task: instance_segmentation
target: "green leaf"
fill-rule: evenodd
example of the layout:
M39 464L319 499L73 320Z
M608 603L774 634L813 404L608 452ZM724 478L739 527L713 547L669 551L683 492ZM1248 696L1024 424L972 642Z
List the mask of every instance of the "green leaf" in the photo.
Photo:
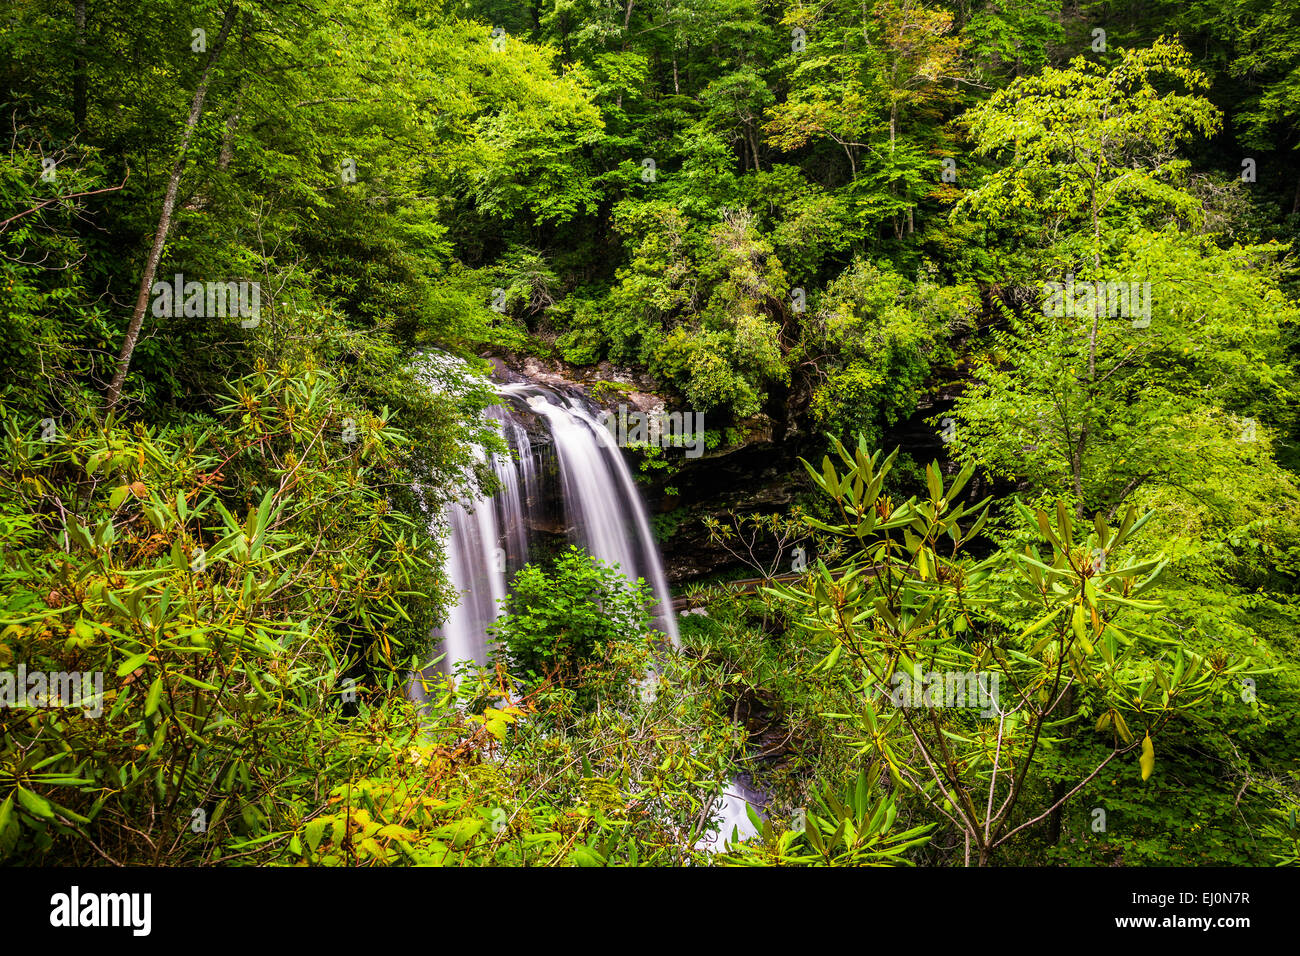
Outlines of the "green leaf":
M136 670L146 663L150 654L146 651L131 656L124 661L116 670L116 676L122 677Z
M1029 626L1020 636L1022 640L1032 635L1045 627L1055 618L1065 610L1065 606L1061 606Z
M841 487L838 480L834 466L829 456L825 456L823 463L824 487L831 496L837 498L841 497Z
M928 491L931 499L936 502L941 498L942 488L941 480L939 474L937 464L931 464L926 466L925 471L925 477Z
M12 794L0 805L0 859L8 856L16 845L19 833L19 824L13 813L14 798Z
M163 688L162 676L160 674L152 683L146 697L145 708L144 712L146 717L152 716L153 713L157 711L160 701Z
M29 812L36 816L46 819L54 819L54 812L48 801L34 792L18 787L16 791L19 803Z
M14 802L14 795L10 794L0 806L0 838L1 840L12 819L12 813Z
M1140 764L1142 780L1147 781L1153 772L1155 761L1154 749L1148 733L1144 738L1142 745L1140 760Z
M1081 641L1085 639L1085 614L1083 604L1078 604L1074 606L1074 611L1072 616L1071 625L1074 636Z
M579 866L586 867L598 867L604 865L604 860L596 853L583 845L578 845L573 848L572 855L575 861Z

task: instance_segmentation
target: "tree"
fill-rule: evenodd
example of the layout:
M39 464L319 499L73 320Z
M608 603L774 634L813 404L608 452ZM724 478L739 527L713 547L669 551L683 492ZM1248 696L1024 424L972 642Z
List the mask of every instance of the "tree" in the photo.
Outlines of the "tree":
M1190 55L1177 43L1163 38L1144 50L1121 50L1119 63L1110 68L1078 56L1068 70L1046 69L1038 76L1019 78L965 115L978 154L996 157L1001 164L957 205L953 218L968 216L990 225L1011 225L1044 246L1055 245L1062 233L1060 254L1087 259L1099 270L1112 227L1123 231L1134 212L1148 217L1169 212L1188 221L1199 216L1199 204L1175 182L1186 163L1175 159L1177 147L1199 134L1208 136L1218 129L1222 114L1201 95L1161 89L1164 82L1178 83L1193 91L1207 86L1206 76L1190 67ZM1088 232L1067 232L1083 222Z
M1247 668L1244 662L1202 656L1180 648L1172 655L1145 635L1148 620L1162 605L1152 597L1165 563L1160 556L1135 555L1128 543L1149 518L1130 508L1117 528L1099 516L1090 526L1074 522L1066 505L1032 515L1042 537L1020 554L999 552L979 562L963 555L986 525L988 501L968 505L958 498L974 470L969 465L945 488L937 463L926 467L927 495L895 506L879 494L897 452L882 461L861 442L852 451L837 443L838 464L827 455L820 470L803 462L816 486L833 501L837 522L805 518L810 527L845 541L850 556L834 569L820 561L803 585L772 588L787 603L796 626L823 657L814 670L842 683L861 703L859 712L840 716L857 746L883 764L894 787L949 824L964 840L966 862L985 865L1013 838L1048 818L1118 758L1141 751L1132 773L1145 781L1154 770L1154 739L1168 724L1205 709L1217 687ZM1095 731L1110 741L1109 752L1080 778L1045 797L1034 773L1046 753L1061 745L1063 729L1095 719Z
M134 310L127 328L114 375L106 393L106 408L111 411L118 403L149 303L154 279L172 223L172 216L182 175L186 165L189 147L200 118L207 93L209 77L225 46L238 11L237 4L231 0L195 91L184 127L176 160L169 178L151 248L141 277Z
M913 414L924 383L943 352L946 334L974 313L975 299L969 286L941 286L923 269L914 282L890 269L857 259L823 291L802 326L798 362L813 387L809 411L820 428L842 438L858 433L877 441L884 429Z
M934 123L954 97L950 85L956 78L963 38L952 31L953 15L911 0L884 0L876 4L832 3L819 8L797 6L786 15L785 24L806 34L807 49L790 57L790 95L771 110L766 130L770 145L790 152L828 139L844 151L858 214L890 219L896 239L915 231L914 206L933 184L936 166L929 147L940 137L925 125ZM906 122L908 137L901 137Z
M1077 58L1070 69L1017 80L971 113L970 124L979 152L1005 157L1008 162L963 199L953 216L969 215L1032 243L1019 269L1038 267L1045 281L1002 309L1008 328L995 331L977 383L957 402L954 454L1003 474L1030 477L1038 488L1072 496L1078 515L1101 507L1112 514L1138 486L1152 480L1174 480L1192 464L1177 448L1178 437L1207 404L1238 409L1254 387L1274 392L1284 377L1279 330L1290 314L1264 262L1270 248L1219 250L1210 239L1181 236L1175 221L1197 221L1201 204L1176 182L1183 165L1173 149L1196 133L1213 131L1219 114L1203 97L1161 91L1156 80L1164 75L1194 88L1204 84L1180 46L1163 40L1146 51L1125 51L1111 70ZM1237 367L1241 348L1250 351L1250 363ZM1220 414L1220 431L1232 430Z

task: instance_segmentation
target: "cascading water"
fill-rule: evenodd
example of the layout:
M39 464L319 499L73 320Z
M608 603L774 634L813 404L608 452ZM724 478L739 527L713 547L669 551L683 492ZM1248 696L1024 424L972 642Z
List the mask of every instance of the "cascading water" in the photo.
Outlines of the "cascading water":
M465 476L471 492L468 499L452 502L434 523L447 541L445 572L458 596L439 632L442 669L449 674L457 661L487 663L486 628L498 615L507 591L507 568L511 559L518 567L527 561L528 545L524 516L527 505L525 493L530 484L531 470L518 469L511 460L497 454L491 463L501 489L489 501L479 494L469 475ZM498 422L512 442L510 447L531 463L526 433L514 430L504 408L495 405L484 412L487 417ZM476 448L476 459L482 463L485 454Z
M568 512L572 537L597 559L619 568L629 579L645 578L658 604L657 623L676 647L679 633L658 549L654 542L646 511L628 468L611 435L575 400L563 405L556 402L554 394L534 385L505 385L500 390L504 396L521 398L548 423L559 465L565 507Z
M486 662L489 653L487 630L499 615L511 576L529 560L537 528L549 524L548 502L557 499L562 503L564 529L570 541L633 580L643 577L656 600L656 623L676 648L679 642L678 628L659 553L644 504L616 441L582 402L534 384L513 383L496 387L504 403L487 408L485 415L495 422L510 451L510 457L496 455L491 462L500 490L489 500L473 489L466 500L451 504L438 522L446 540L446 575L460 598L435 634L443 658L440 668L450 674L458 661ZM712 814L719 824L699 845L714 851L724 845L735 825L743 838L755 833L744 807L747 801L761 806L761 800L738 779L715 802ZM550 463L558 474L558 488L545 488Z
M495 456L493 464L501 489L494 497L499 530L503 534L508 567L520 567L528 561L529 540L526 516L530 501L536 501L538 497L535 463L526 430L506 412L502 406L492 406L485 413L497 422L510 448L518 457L517 463L504 456Z
M714 802L711 809L712 828L697 842L697 847L714 852L724 849L735 831L741 841L756 834L757 830L750 819L747 810L747 804L759 808L764 805L764 796L752 787L752 782L746 774L734 778L726 789Z
M646 510L625 461L609 433L580 402L535 385L510 384L498 388L506 402L486 410L510 447L511 457L496 455L491 462L500 489L489 501L473 490L468 500L450 505L445 516L447 543L446 574L460 599L436 634L444 657L441 669L449 673L458 661L487 662L487 629L499 615L511 575L528 560L532 543L530 529L546 521L539 457L553 454L559 469L558 499L562 501L568 538L607 565L615 566L630 579L644 578L656 601L657 624L676 646L678 630L658 550L654 542ZM545 448L535 444L521 416L529 412L547 426Z

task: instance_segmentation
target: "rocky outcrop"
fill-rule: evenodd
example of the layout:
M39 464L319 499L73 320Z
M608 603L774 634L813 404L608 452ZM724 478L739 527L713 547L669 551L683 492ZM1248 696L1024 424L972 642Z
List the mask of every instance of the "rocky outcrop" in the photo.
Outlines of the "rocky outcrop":
M789 449L766 440L741 445L685 462L672 479L677 495L658 494L657 509L661 516L656 522L663 530L661 549L667 580L677 586L735 566L734 558L723 548L711 542L704 522L705 515L720 519L729 513L786 512L805 486L800 465ZM654 493L650 497L652 507L657 507Z
M530 356L508 356L490 358L505 379L523 379L563 390L579 388L599 404L608 407L624 403L639 411L650 412L665 407L665 397L657 392L662 387L652 376L631 368L604 361L592 366L578 366L556 359L548 359Z

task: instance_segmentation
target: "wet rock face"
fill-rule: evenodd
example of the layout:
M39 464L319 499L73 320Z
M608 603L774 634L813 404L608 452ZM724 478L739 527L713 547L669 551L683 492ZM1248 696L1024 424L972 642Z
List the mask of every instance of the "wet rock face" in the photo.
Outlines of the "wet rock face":
M680 494L670 497L662 494L656 510L670 517L668 533L660 540L666 577L672 585L677 586L736 566L735 559L722 547L711 542L703 520L707 515L721 520L727 513L784 512L794 503L804 484L797 479L800 473L788 465L789 450L769 443L738 447L727 454L688 462L672 481Z
M621 402L640 411L650 412L665 405L664 396L655 393L661 386L653 377L633 369L604 361L592 366L578 366L555 359L547 359L534 356L506 356L490 358L502 379L530 381L564 390L578 388L601 405L616 405Z

